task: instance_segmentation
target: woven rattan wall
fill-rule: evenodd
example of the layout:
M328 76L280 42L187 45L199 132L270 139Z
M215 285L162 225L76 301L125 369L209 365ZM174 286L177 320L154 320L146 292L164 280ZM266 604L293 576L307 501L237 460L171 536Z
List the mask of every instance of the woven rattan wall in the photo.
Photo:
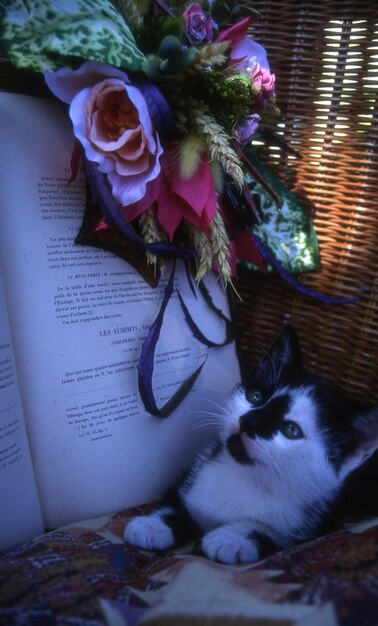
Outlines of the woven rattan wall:
M268 48L271 69L276 75L277 96L282 113L282 123L276 128L288 143L300 151L301 159L295 158L279 149L264 149L264 159L298 195L311 201L315 208L314 221L321 249L322 271L300 280L323 293L361 297L357 303L346 305L325 305L298 293L277 278L243 273L237 287L243 302L232 296L232 306L238 329L241 362L244 370L254 364L271 342L285 319L293 320L301 339L306 363L310 369L331 379L357 397L378 400L378 3L370 0L262 1L254 0L252 5L261 11L263 19L252 28L251 34Z

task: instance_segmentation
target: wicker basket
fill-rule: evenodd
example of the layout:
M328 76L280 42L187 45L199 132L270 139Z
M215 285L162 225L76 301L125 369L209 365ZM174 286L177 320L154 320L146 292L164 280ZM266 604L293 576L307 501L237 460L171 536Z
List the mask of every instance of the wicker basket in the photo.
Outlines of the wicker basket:
M279 279L244 272L236 286L242 301L232 294L232 308L237 327L242 368L245 372L271 343L285 319L292 319L297 329L302 343L305 361L309 369L332 380L356 397L378 401L378 73L378 3L359 0L317 0L306 2L291 0L283 2L253 0L253 6L261 11L263 19L252 28L251 35L268 48L271 69L276 75L278 103L282 112L282 121L276 129L286 141L300 152L301 158L294 158L280 149L265 149L264 159L299 197L309 200L315 208L314 222L321 250L322 272L301 277L302 282L323 293L359 297L359 302L346 305L325 305L299 293Z

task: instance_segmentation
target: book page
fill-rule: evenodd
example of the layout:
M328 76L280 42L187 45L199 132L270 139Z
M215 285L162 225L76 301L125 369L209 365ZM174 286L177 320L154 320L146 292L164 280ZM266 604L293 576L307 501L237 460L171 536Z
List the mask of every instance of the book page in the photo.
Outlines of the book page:
M151 416L145 410L138 393L137 368L141 346L159 310L169 272L161 279L159 287L151 289L129 263L103 250L75 245L74 240L82 221L85 202L85 187L82 177L67 187L73 139L68 117L58 103L26 96L0 94L0 121L2 141L0 145L0 199L0 251L3 265L18 368L36 476L46 525L52 527L83 518L150 501L159 497L209 436L209 427L218 421L227 395L240 380L234 345L211 350L195 339L186 322L176 292L168 304L155 358L154 389L159 407L201 363L205 363L194 389L176 411L166 419ZM223 323L200 297L195 298L189 286L184 268L179 262L174 281L202 331L213 341L222 342L225 331ZM215 302L228 314L226 295L211 276L208 285Z
M0 495L1 499L0 514L0 551L29 539L43 532L43 524L41 511L30 454L16 370L5 295L2 271L0 266Z

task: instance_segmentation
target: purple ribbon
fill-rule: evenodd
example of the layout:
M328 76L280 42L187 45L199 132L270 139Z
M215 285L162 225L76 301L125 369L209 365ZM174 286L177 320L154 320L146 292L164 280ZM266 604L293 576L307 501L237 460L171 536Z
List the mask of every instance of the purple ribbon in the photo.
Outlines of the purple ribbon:
M221 318L225 325L226 331L224 341L217 343L207 338L194 321L179 290L177 292L179 298L180 304L185 316L185 319L195 338L200 342L210 348L224 347L232 342L234 338L234 332L233 323L224 314L222 310L216 307L207 288L201 280L198 287L198 288L208 306L217 316ZM190 287L196 298L197 297L191 277L187 270L187 276Z
M161 140L165 141L170 138L174 130L174 119L169 105L162 93L156 85L146 79L135 79L133 82L135 85L141 92L146 102L154 127L158 134Z
M173 261L170 277L165 289L162 303L158 314L150 329L142 347L138 367L138 385L141 398L145 408L151 414L162 418L166 417L180 404L190 391L199 376L206 361L207 356L201 365L183 382L179 388L163 407L159 408L156 402L152 386L155 352L163 323L165 311L174 290L175 261ZM201 281L199 288L206 302L211 310L222 319L226 327L226 334L224 342L216 343L206 337L195 323L179 291L177 291L180 303L184 313L187 324L196 339L210 348L222 347L232 342L234 335L232 323L214 303L205 285ZM189 284L193 288L189 274L187 273ZM196 299L198 294L194 293Z
M199 375L206 361L207 356L202 364L183 382L179 388L162 408L158 408L155 398L152 385L155 351L160 335L166 308L173 292L173 285L175 269L175 260L173 263L170 277L165 289L162 303L158 314L155 320L151 326L148 334L142 346L141 353L138 365L138 385L141 398L146 410L151 414L163 418L167 417L182 401L191 390Z
M158 256L163 256L168 258L175 257L187 259L191 258L196 255L196 250L162 242L147 244L134 230L119 211L119 207L112 194L109 188L105 174L99 172L97 164L93 163L84 157L84 162L86 179L91 191L93 202L97 204L109 225L113 226L129 243L138 249L148 251Z

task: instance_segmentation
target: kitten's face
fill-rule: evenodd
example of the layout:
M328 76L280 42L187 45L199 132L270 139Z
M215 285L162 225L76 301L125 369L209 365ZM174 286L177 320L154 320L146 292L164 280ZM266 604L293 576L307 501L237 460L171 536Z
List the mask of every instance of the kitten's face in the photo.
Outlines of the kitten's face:
M295 388L285 385L274 390L270 396L263 399L259 390L247 393L242 388L236 392L232 400L232 409L225 424L224 437L229 454L238 464L251 466L258 473L261 480L278 478L289 483L300 482L313 483L315 489L319 483L326 482L333 485L337 479L336 470L328 460L326 443L322 432L317 423L318 408L311 387L304 386Z
M275 475L288 483L307 484L306 489L318 489L323 485L336 486L353 469L377 448L377 407L370 407L365 410L361 405L348 399L341 393L322 380L309 375L303 367L298 343L294 330L290 327L285 329L266 359L258 365L245 388L239 388L229 403L230 409L226 419L223 436L228 452L233 460L258 472L260 480L269 482Z

